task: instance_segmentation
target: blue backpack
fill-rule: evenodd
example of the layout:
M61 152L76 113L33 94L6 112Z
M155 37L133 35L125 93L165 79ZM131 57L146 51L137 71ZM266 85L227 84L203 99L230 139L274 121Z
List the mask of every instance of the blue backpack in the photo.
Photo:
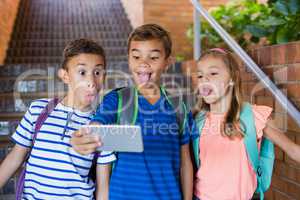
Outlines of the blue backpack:
M264 200L264 192L266 192L270 186L271 182L274 162L275 157L274 152L274 146L272 142L268 139L263 136L260 149L260 153L257 145L257 137L255 123L251 105L248 103L244 103L240 116L241 126L242 131L245 133L244 142L248 157L253 169L256 173L257 179L257 188L255 192L260 195L260 200ZM201 135L202 130L204 126L206 117L206 112L202 111L202 112L198 113L195 118L197 126L199 129L199 137L198 137L192 141L193 153L195 165L197 169L200 167L199 150L199 139Z

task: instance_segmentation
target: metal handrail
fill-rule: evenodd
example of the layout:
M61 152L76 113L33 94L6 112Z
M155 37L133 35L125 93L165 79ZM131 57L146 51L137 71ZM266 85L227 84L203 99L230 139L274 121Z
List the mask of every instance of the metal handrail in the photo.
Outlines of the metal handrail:
M196 10L198 9L194 9L194 28L193 26L194 30L194 59L197 60L200 58L201 52L201 45L200 32L201 24L200 19L200 15L198 11Z
M249 68L263 84L274 96L279 103L288 113L295 121L298 125L300 128L300 113L297 109L289 100L276 86L269 78L258 66L250 57L240 46L218 23L207 11L203 8L198 0L191 0L192 3L194 7L208 22L220 36L232 49L245 63Z

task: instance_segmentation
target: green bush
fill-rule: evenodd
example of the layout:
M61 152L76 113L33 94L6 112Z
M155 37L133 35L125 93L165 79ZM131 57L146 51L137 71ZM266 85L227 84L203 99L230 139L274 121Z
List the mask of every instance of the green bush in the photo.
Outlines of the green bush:
M233 0L225 5L222 5L211 10L210 13L223 28L243 47L246 48L253 45L260 44L280 44L288 42L300 40L300 0L269 0L267 4L263 4L259 3L255 0ZM201 21L201 34L202 44L204 48L210 48L216 46L225 46L224 42L209 24L203 18ZM191 25L187 31L187 37L193 41L193 26Z

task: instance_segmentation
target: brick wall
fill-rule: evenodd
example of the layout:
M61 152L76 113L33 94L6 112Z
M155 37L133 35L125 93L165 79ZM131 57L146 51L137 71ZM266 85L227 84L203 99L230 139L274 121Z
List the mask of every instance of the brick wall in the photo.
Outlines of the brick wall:
M181 55L187 58L191 58L193 54L193 45L186 37L186 31L189 26L193 23L193 8L191 2L188 0L163 0L165 1L157 0L134 0L134 4L131 0L122 0L123 5L130 20L133 26L136 27L145 23L156 23L161 25L167 29L171 34L173 40L174 46L173 51L175 55ZM201 2L204 7L207 8L213 7L224 3L229 0L202 0Z
M161 25L168 30L171 34L174 45L173 49L174 55L183 55L186 57L192 57L192 44L188 40L185 35L187 29L193 20L193 10L190 1L182 0L172 1L174 0L166 0L162 1L158 0L144 0L144 23L156 23Z
M294 42L284 45L278 45L258 48L250 51L249 54L261 68L289 98L300 110L300 42ZM267 89L263 88L262 86L252 73L241 63L244 96L247 101L250 101L255 104L270 106L274 108L273 117L278 127L284 130L285 134L295 142L300 145L300 127L289 117L285 111L274 98ZM266 200L290 200L300 199L300 165L291 160L282 150L275 146L276 159L271 188L266 194ZM184 72L189 69L193 72L195 65L194 61L187 61L183 63ZM194 87L196 81L196 77L192 76Z
M300 110L300 42L288 43L290 44L264 47L250 51L251 57L260 65L262 69L276 84ZM300 199L300 165L294 162L280 149L276 147L276 160L271 188L267 195L267 199L273 200L284 199ZM286 112L266 89L261 89L254 94L254 103L268 105L274 108L273 118L278 126L296 143L300 144L300 127L288 116ZM250 94L257 85L257 79L242 66L243 74L244 94ZM247 96L247 97L249 101L249 96Z
M142 0L121 0L122 3L127 15L130 20L132 27L135 28L143 24L144 20L143 13L143 5L144 1Z
M1 0L0 3L0 11L1 9L0 16L0 65L2 65L4 61L6 54L6 50L8 47L9 42L11 33L12 33L13 29L14 22L17 14L19 2L21 0Z
M166 0L162 1L158 0L144 0L144 23L157 23L161 25L167 29L171 34L174 45L173 51L175 55L181 55L187 58L192 58L193 54L193 44L186 37L186 31L189 26L193 23L193 8L191 2L188 0ZM217 0L213 1L209 0L202 0L201 2L204 7L208 8L219 5L228 1L226 0Z

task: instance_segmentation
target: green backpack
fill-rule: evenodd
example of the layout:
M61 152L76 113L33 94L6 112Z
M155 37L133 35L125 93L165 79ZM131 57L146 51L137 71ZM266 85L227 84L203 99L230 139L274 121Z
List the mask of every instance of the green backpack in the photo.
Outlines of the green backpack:
M138 92L136 88L134 87L126 87L122 88L114 89L116 90L118 94L118 101L117 120L117 124L126 125L134 125L136 122L138 111ZM182 95L171 96L167 92L164 87L161 87L161 91L162 93L170 104L175 109L176 113L177 121L179 125L180 129L179 133L181 134L183 131L187 118L187 109L184 103L183 104L183 99Z
M272 142L268 139L263 136L260 149L260 153L257 145L256 130L255 123L251 105L248 103L244 103L240 116L241 128L245 134L244 138L244 142L248 156L250 162L253 168L256 173L257 179L257 188L255 193L260 194L260 200L264 200L264 192L266 192L270 186L271 182L274 162L275 157L274 152L274 146ZM202 130L204 126L206 117L206 112L202 112L198 113L195 118L197 126L199 130L199 137L198 137L192 141L194 161L197 169L200 167L199 150L199 139L201 135Z

